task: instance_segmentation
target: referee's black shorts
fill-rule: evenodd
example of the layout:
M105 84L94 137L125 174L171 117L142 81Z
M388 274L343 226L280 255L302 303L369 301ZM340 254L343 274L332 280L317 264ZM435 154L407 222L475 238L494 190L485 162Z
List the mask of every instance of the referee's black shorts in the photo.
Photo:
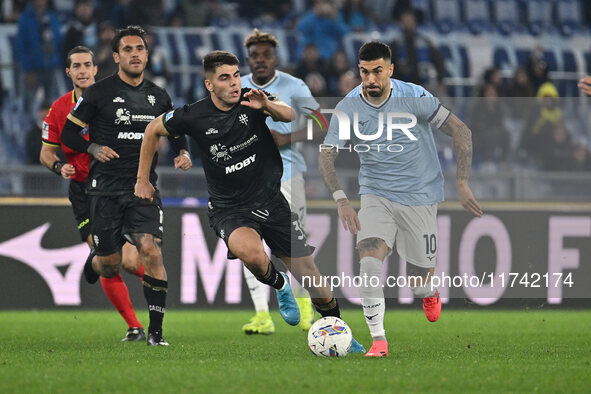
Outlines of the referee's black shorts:
M272 253L278 257L290 257L294 258L308 256L312 254L315 248L309 245L297 214L291 211L288 203L282 193L278 192L275 197L270 200L263 206L253 210L247 209L239 209L217 208L210 205L208 210L210 226L227 245L230 234L239 227L247 227L255 230L270 248ZM237 259L228 247L228 259Z
M72 180L71 179L69 187L69 199L71 203L78 230L81 238L83 242L87 242L88 237L91 233L90 217L88 197L85 191L86 183Z
M123 236L139 233L151 234L160 239L163 239L163 215L162 206L158 190L156 190L152 202L136 197L132 191L122 195L107 196L103 195L89 195L90 205L91 228L96 254L100 256L110 255L119 251L125 242L132 239Z

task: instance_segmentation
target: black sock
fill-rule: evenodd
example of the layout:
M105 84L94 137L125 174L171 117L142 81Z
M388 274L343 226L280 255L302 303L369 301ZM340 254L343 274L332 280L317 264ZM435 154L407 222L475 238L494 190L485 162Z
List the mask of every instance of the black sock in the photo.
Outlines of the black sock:
M166 298L166 294L168 290L168 282L166 281L156 279L144 274L143 278L144 290L144 295L148 304L149 314L149 325L148 332L150 333L157 332L162 333L162 324L165 311Z
M321 304L313 303L316 310L320 313L322 317L325 317L330 316L339 318L341 317L340 310L337 299L333 298L329 303L325 304Z
M278 271L276 269L271 261L269 261L269 265L266 273L261 277L257 276L257 279L261 282L274 288L280 290L284 285L285 281L283 275Z

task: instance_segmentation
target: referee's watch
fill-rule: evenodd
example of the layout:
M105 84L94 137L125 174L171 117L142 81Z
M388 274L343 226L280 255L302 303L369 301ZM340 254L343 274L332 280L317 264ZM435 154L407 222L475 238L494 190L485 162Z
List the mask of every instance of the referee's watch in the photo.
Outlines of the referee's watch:
M64 162L60 160L56 160L52 165L52 166L51 170L56 174L59 176L61 176L61 169L65 163Z

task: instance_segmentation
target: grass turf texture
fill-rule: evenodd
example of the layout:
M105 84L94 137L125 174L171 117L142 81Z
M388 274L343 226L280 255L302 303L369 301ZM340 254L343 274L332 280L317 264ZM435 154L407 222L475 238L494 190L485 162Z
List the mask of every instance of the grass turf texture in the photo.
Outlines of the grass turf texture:
M171 311L166 314L164 335L171 347L150 348L143 343L120 343L126 328L115 311L0 312L0 392L223 392L358 392L362 391L431 392L589 392L591 388L591 311L444 311L436 324L427 322L421 310L387 312L386 327L390 345L390 357L386 359L368 359L360 355L350 355L342 359L315 358L308 350L305 333L282 322L277 312L273 314L277 330L273 336L246 336L239 329L252 313L241 311ZM368 348L371 340L360 310L346 310L343 314L357 339ZM139 318L146 323L148 314L139 314Z

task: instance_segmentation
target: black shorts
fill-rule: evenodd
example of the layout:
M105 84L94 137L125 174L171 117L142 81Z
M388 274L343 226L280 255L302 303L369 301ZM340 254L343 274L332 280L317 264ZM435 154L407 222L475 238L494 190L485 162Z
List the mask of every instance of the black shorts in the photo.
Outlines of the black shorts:
M89 204L88 197L85 191L86 183L71 180L69 188L69 199L71 203L78 230L81 238L83 242L87 242L88 237L91 233Z
M291 211L288 203L282 193L278 194L263 206L255 210L241 209L217 209L210 204L208 210L210 226L227 245L230 234L239 227L247 227L255 230L270 248L272 253L278 257L302 257L311 255L315 248L309 245L297 214ZM228 259L237 259L228 248Z
M91 229L93 236L93 241L97 256L101 256L113 254L120 250L124 243L132 240L126 236L136 233L151 234L162 240L163 235L163 215L162 206L158 191L156 191L152 202L138 198L132 192L122 195L111 196L95 195L89 195L90 205Z

